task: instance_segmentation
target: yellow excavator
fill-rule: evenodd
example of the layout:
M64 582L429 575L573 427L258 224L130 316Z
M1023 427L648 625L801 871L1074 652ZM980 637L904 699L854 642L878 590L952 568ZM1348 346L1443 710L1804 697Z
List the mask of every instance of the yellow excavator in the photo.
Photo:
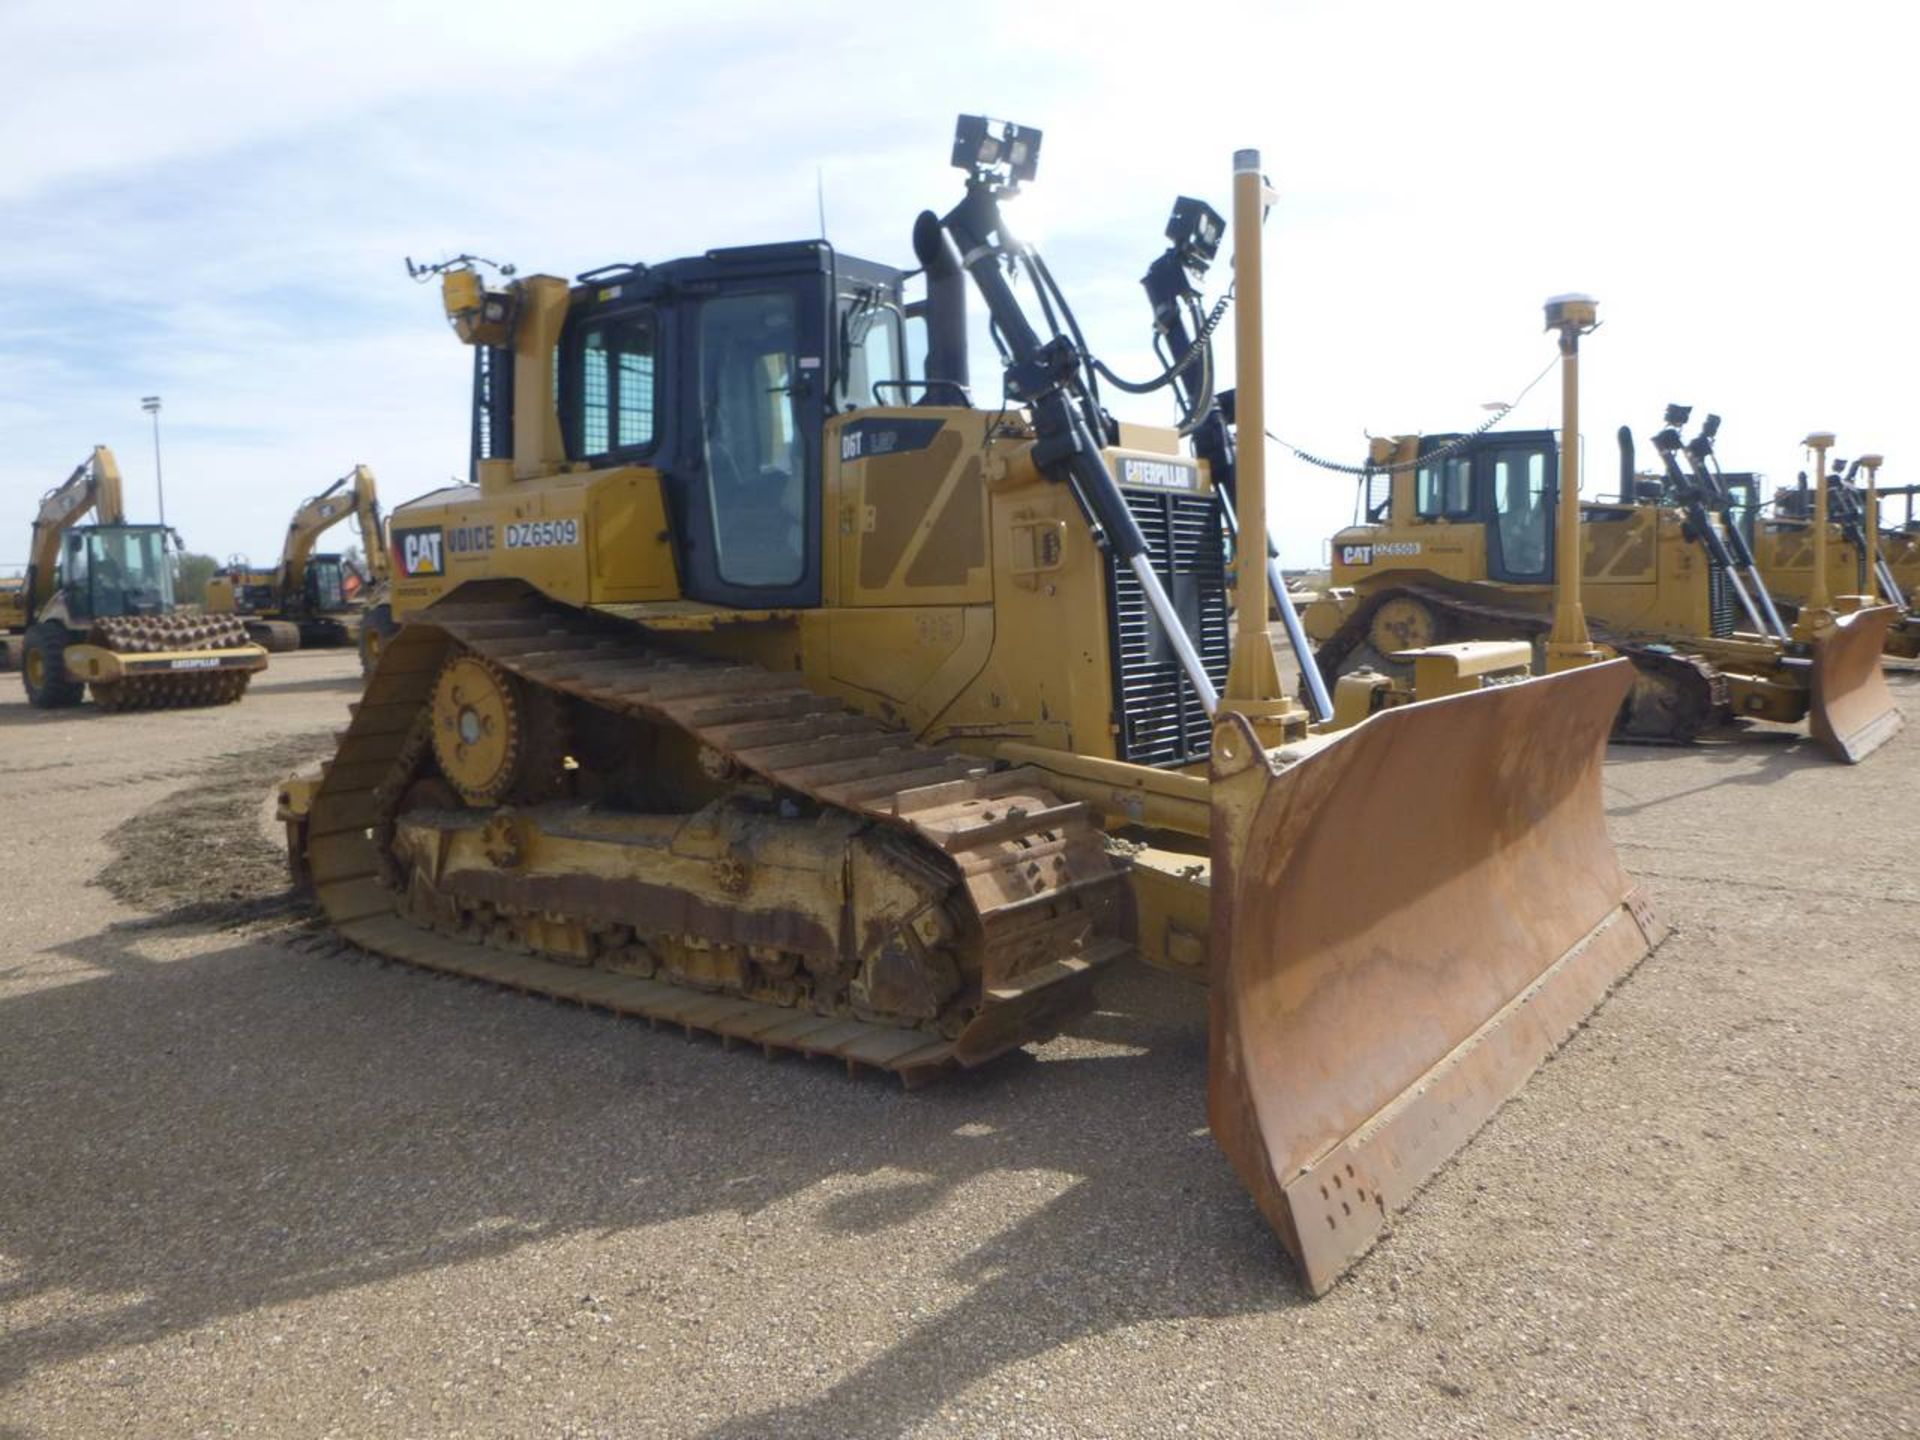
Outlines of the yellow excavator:
M0 670L16 670L20 664L24 631L27 625L26 581L25 575L0 576Z
M1314 718L1279 685L1269 582L1263 446L1196 457L1174 431L1113 421L1067 298L1003 213L1038 163L1039 131L963 116L952 158L968 179L956 208L913 226L924 299L906 300L907 272L805 240L489 286L471 256L436 267L451 324L475 353L475 484L415 498L391 516L395 631L330 762L281 789L291 863L343 937L392 958L789 1052L930 1080L1060 1032L1109 966L1135 955L1209 984L1209 1118L1221 1146L1317 1294L1369 1248L1396 1209L1485 1122L1662 933L1606 839L1599 770L1607 730L1632 678L1618 662L1507 684L1525 646L1442 646L1422 655L1421 700L1363 678L1322 699L1356 723ZM1261 220L1270 196L1250 150L1234 157L1238 434L1262 435ZM965 338L969 277L990 311L1005 398L973 403ZM1177 246L1210 254L1224 239L1217 214L1186 202ZM1148 389L1213 371L1208 324ZM924 326L924 371L905 365L911 326ZM1237 549L1226 540L1227 492L1237 501ZM1209 380L1188 413L1215 415Z
M254 569L242 556L235 556L208 581L205 607L209 613L239 616L252 640L273 652L358 644L364 616L386 583L388 560L375 478L367 466L362 463L296 508L275 570ZM365 565L358 592L351 589L343 555L314 553L320 536L351 515L357 519Z
M1506 638L1548 643L1558 566L1577 565L1595 642L1633 661L1637 678L1616 726L1623 739L1686 742L1739 718L1808 724L1812 738L1837 759L1855 764L1897 732L1902 722L1877 660L1899 611L1866 595L1834 595L1823 562L1812 592L1790 627L1776 609L1711 467L1683 444L1673 408L1655 441L1666 475L1645 477L1636 470L1631 432L1622 427L1621 493L1618 499L1581 502L1569 517L1556 514L1557 469L1569 460L1552 431L1498 431L1375 439L1360 475L1361 522L1332 537L1330 587L1305 608L1320 674L1395 668L1395 652L1449 640ZM1823 525L1829 502L1823 467L1813 503ZM1563 561L1556 554L1556 535L1571 531L1575 543ZM1833 436L1814 433L1806 443L1823 458Z
M18 612L23 631L19 664L29 702L38 709L77 706L87 693L103 711L228 704L243 696L252 674L266 667L266 655L231 618L193 614L176 609L167 527L125 523L120 472L109 448L99 445L65 482L43 497L33 526L30 562ZM80 523L91 512L95 523Z

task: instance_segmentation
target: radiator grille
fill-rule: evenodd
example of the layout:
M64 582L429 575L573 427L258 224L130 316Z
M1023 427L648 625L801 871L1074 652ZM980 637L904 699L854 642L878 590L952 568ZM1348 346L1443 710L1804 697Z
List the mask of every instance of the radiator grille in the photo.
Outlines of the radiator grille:
M1723 638L1734 634L1736 621L1735 604L1731 583L1726 567L1709 557L1708 566L1710 632L1712 636Z
M1154 766L1175 766L1205 759L1210 751L1210 722L1129 566L1109 558L1108 570L1118 758ZM1221 509L1215 497L1163 491L1126 490L1125 496L1147 541L1154 568L1168 592L1216 687L1224 685L1230 654Z

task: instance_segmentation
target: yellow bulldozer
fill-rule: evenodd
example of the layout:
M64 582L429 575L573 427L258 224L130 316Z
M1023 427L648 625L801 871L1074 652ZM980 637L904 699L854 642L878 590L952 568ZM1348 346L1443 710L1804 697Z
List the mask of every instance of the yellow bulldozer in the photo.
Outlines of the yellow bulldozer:
M724 1037L928 1080L1060 1032L1109 966L1135 955L1209 984L1213 1133L1317 1293L1371 1246L1394 1210L1475 1131L1662 933L1607 841L1598 773L1606 732L1631 680L1624 664L1483 687L1525 647L1442 647L1420 657L1447 695L1403 704L1385 683L1355 682L1357 724L1320 724L1282 692L1270 622L1263 447L1197 458L1172 430L1113 421L1100 401L1098 363L1040 256L1010 233L1002 206L1035 174L1038 131L964 116L954 142L965 197L912 230L925 297L907 301L908 272L806 240L490 285L471 256L436 267L453 328L475 351L475 484L418 497L392 514L394 632L329 763L282 788L290 861L342 936L381 955ZM1233 179L1239 435L1261 435L1260 237L1266 192L1255 151L1237 154ZM973 404L966 344L968 277L990 311L1006 399ZM1225 228L1208 207L1186 203L1180 246L1210 256ZM1208 324L1155 385L1213 372ZM924 326L924 371L906 368L910 326ZM1239 503L1237 551L1225 539L1227 492ZM1210 379L1187 411L1214 415Z
M1897 612L1884 640L1884 654L1901 659L1920 659L1920 617L1912 610L1913 584L1920 579L1920 552L1913 529L1883 527L1877 476L1884 457L1869 453L1849 462L1834 461L1827 477L1833 512L1826 527L1826 574L1872 600L1890 603ZM1795 486L1781 486L1769 500L1761 500L1762 476L1745 473L1727 476L1734 518L1752 549L1762 581L1778 599L1782 612L1792 618L1806 601L1815 585L1813 491L1803 470Z
M299 506L290 521L279 562L273 570L256 569L242 556L235 556L209 580L205 600L208 613L238 616L252 640L271 652L360 644L361 625L375 594L383 590L387 577L385 534L373 472L363 463ZM343 555L315 553L320 536L350 516L357 518L365 571L351 578Z
M77 706L88 692L97 708L120 710L223 704L238 700L267 658L232 618L189 613L176 608L167 527L125 523L120 472L109 448L100 445L66 480L43 497L34 523L27 579L18 594L19 664L29 702L38 709ZM91 512L95 523L80 523Z
M1876 512L1883 553L1895 584L1911 604L1920 590L1920 518L1916 517L1915 497L1920 496L1920 485L1904 485L1877 488L1877 498L1883 501L1904 500L1904 517L1890 524Z
M1685 743L1740 718L1808 724L1812 737L1837 759L1856 763L1896 733L1902 720L1880 672L1879 654L1899 611L1867 595L1833 595L1824 568L1791 626L1782 618L1729 509L1728 488L1698 447L1687 448L1671 411L1654 441L1665 473L1645 476L1636 469L1631 431L1621 428L1621 494L1573 506L1575 542L1562 562L1556 536L1570 527L1554 499L1566 453L1550 429L1377 438L1359 475L1361 522L1332 537L1330 583L1304 610L1317 668L1325 676L1406 667L1397 653L1450 640L1504 638L1529 640L1545 656L1559 566L1578 565L1583 608L1596 642L1634 662L1636 681L1616 725L1622 739ZM1829 504L1824 469L1812 503L1823 517ZM1823 457L1833 437L1816 433L1806 443Z

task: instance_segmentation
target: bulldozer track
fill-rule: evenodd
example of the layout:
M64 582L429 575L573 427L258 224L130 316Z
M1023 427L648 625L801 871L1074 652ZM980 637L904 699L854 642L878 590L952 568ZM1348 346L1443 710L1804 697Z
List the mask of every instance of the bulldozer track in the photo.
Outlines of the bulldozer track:
M1638 670L1664 678L1681 698L1681 709L1656 730L1636 721L1633 705L1623 707L1615 738L1646 744L1684 744L1726 721L1731 711L1726 677L1706 659L1669 646L1629 640L1597 627L1589 627L1593 639L1632 661ZM1552 620L1529 612L1467 600L1448 591L1425 586L1406 584L1389 587L1367 598L1313 656L1324 677L1337 677L1341 665L1366 640L1375 612L1392 597L1411 597L1430 607L1447 627L1435 640L1512 638L1533 641L1548 635ZM1489 630L1506 630L1508 635L1490 635Z
M777 1050L824 1056L896 1072L911 1084L1049 1034L1087 1002L1094 973L1131 949L1119 935L1125 884L1091 815L1050 792L1032 770L995 771L981 757L924 745L781 672L672 650L641 628L541 601L443 603L414 618L389 643L316 794L307 822L307 855L321 905L346 939L394 959ZM948 905L961 909L984 968L978 1014L959 1032L860 1017L841 1005L827 1012L524 953L508 953L426 928L398 913L392 860L386 850L404 795L429 749L428 704L441 666L457 645L535 686L684 732L736 773L886 828L951 881Z

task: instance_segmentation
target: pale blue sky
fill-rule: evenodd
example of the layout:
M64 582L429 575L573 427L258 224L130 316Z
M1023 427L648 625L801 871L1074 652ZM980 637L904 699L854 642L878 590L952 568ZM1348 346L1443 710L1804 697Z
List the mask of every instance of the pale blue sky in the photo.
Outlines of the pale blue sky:
M189 7L9 0L0 5L0 263L0 563L22 558L29 505L99 441L116 447L138 519L152 514L152 448L139 396L161 393L169 517L196 550L270 557L293 505L359 461L375 467L389 506L465 472L467 352L447 334L434 291L408 283L400 259L474 251L553 273L814 233L816 169L825 177L830 237L844 250L907 265L913 215L958 197L946 155L955 113L981 110L1046 130L1040 180L1015 214L1044 250L1104 357L1135 374L1148 369L1146 310L1137 285L1178 192L1225 204L1232 150L1258 146L1284 198L1268 226L1270 413L1276 431L1319 452L1358 459L1367 431L1463 429L1548 361L1539 302L1567 288L1598 294L1606 327L1589 341L1585 428L1593 478L1611 485L1614 425L1648 430L1669 398L1722 411L1726 462L1790 478L1808 428L1838 430L1841 453L1884 450L1889 482L1920 479L1909 252L1919 204L1901 46L1877 5L1321 5L892 7L339 4L298 9L208 1ZM1352 509L1349 481L1277 462L1275 527L1289 563L1309 563ZM1543 385L1513 424L1555 424L1555 389ZM1153 401L1124 417L1167 419Z

